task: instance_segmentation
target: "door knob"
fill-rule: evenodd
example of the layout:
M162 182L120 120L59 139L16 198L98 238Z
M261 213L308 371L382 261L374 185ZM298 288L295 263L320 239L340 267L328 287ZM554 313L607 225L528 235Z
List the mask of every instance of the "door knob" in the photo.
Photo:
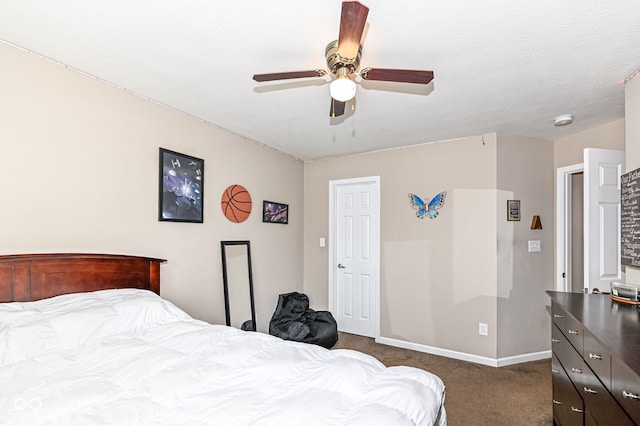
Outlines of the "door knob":
M340 264L338 264L338 268L341 269L345 269L346 267L344 265Z

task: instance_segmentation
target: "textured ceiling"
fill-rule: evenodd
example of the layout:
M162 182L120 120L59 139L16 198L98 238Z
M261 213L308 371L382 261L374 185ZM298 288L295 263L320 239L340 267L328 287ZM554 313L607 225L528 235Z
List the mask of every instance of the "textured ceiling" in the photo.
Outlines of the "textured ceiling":
M252 74L325 68L324 47L338 36L341 2L337 0L309 2L295 0L191 1L149 0L1 0L0 5L0 39L109 82L304 160L309 160L441 140L495 131L554 140L624 116L624 80L640 68L640 0L564 0L488 1L362 0L370 9L363 45L362 66L434 70L435 80L427 86L367 81L358 85L355 111L339 119L329 119L329 77L270 83L255 83ZM575 124L561 128L553 127L553 117L566 113L575 114Z

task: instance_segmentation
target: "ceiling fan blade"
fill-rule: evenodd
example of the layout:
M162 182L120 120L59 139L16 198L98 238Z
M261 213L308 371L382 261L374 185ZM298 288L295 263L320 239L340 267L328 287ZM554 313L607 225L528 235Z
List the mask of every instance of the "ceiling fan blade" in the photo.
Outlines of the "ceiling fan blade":
M371 80L397 82L405 83L426 84L430 83L434 77L433 71L419 70L396 69L376 68L365 68L360 73L361 78L365 80Z
M338 54L344 58L354 58L357 56L369 9L365 6L356 1L344 1L342 4L342 9L339 34L338 43Z
M344 102L338 101L332 98L331 97L330 117L333 118L340 116L342 116L345 112L346 102Z
M326 71L319 69L315 70L301 71L285 72L275 73L261 74L257 74L253 75L253 79L259 82L280 80L301 78L314 77L320 77L326 75L327 73Z

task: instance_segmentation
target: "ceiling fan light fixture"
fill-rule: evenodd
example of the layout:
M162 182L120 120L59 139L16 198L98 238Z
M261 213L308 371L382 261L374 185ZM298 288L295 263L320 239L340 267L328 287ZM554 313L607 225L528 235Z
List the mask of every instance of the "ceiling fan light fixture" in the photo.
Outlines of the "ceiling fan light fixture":
M334 118L343 115L346 107L346 103L354 99L356 91L356 77L360 77L357 81L367 80L427 85L434 79L434 71L409 69L375 68L367 67L358 72L362 55L362 36L367 25L368 7L363 5L357 0L343 0L342 5L342 10L340 18L340 28L337 40L330 41L325 48L325 58L328 71L318 69L301 71L254 74L253 79L258 82L272 81L323 76L330 73L332 81L330 85L331 103L329 116Z
M336 100L341 102L345 102L351 100L355 96L356 88L356 83L347 76L343 76L335 79L330 85L330 89L331 97Z

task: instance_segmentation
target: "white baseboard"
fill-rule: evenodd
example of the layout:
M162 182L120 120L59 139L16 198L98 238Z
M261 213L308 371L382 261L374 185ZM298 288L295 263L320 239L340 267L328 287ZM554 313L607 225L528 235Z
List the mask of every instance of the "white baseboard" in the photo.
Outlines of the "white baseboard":
M496 359L455 351L399 340L383 337L376 337L375 342L387 345L445 357L471 362L494 367L498 367L551 358L551 350L537 352Z

